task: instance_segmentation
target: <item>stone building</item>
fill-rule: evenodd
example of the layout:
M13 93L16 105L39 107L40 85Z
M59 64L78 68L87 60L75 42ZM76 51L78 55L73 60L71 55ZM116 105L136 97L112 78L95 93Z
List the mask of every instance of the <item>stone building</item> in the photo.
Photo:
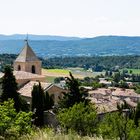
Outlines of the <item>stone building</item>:
M23 49L14 62L14 69L13 73L16 79L16 81L18 85L18 91L23 98L30 104L32 99L31 93L34 85L36 85L40 83L45 92L47 91L49 94L49 95L53 96L54 101L55 105L63 95L62 93L67 91L61 87L58 86L52 83L47 83L46 78L46 76L42 75L41 71L42 67L42 63L37 57L29 45L28 40L26 40L25 45ZM2 78L4 74L5 73L0 73L0 78Z
M47 91L52 98L53 98L54 104L57 104L59 100L60 99L64 96L63 95L62 93L67 92L66 90L60 87L59 86L52 83L42 82L40 82L41 85L45 93ZM29 82L19 89L19 91L18 91L23 98L30 104L32 99L32 97L31 93L34 85L38 85L39 83L35 81L31 81Z
M14 63L14 70L17 71L22 71L29 72L34 74L38 74L41 75L41 66L42 62L37 58L35 54L31 48L28 43L28 41L27 39L25 45L23 49L17 58Z

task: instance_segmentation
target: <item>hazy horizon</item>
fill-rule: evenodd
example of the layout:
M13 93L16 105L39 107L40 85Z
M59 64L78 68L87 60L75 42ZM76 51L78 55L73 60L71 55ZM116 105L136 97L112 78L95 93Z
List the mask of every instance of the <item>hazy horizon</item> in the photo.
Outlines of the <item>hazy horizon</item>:
M140 35L110 35L112 34L107 35L103 35L91 36L75 36L63 35L59 35L51 34L53 35L47 34L28 34L28 38L30 39L30 35L33 36L31 35L35 36L33 35L38 36L51 36L49 37L53 36L56 37L54 36L63 37L69 37L82 38L95 38L96 37L107 36L105 37L110 36L114 36L118 37L116 36L120 37L118 36L122 37L120 36L125 37L140 37ZM19 33L5 34L1 34L0 32L0 35L9 36L18 35L22 35L26 37L27 37L27 36L26 32L25 34Z
M25 33L40 35L49 35L77 37L93 37L106 35L129 36L140 36L140 27L139 29L140 21L140 7L139 9L140 1L138 0L108 0L50 0L11 0L13 1L5 0L4 1L0 0L0 16L1 20L0 25L0 34L10 35L13 34L27 34Z

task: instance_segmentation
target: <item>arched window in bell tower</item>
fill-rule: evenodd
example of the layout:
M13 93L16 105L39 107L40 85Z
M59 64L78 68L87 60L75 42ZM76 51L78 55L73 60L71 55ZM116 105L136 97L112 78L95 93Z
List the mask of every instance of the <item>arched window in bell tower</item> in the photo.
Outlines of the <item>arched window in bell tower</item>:
M36 66L32 65L32 73L35 73L35 67Z
M21 69L21 66L19 64L18 66L18 71L22 70Z

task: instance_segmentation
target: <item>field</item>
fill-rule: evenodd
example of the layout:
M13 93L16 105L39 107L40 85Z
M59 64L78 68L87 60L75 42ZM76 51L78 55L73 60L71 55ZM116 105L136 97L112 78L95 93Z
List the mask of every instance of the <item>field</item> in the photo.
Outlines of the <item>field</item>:
M132 71L132 74L140 74L140 69L127 69L130 74L130 71ZM121 71L123 70L122 68Z
M130 70L132 70L132 73L135 74L140 74L140 69L129 69L128 70L130 73Z
M67 74L65 75L69 74L69 70L65 69L47 69L47 72L50 73L65 74Z
M49 78L49 79L57 77L65 77L69 75L69 71L65 69L42 69L42 74Z
M103 74L106 72L93 72L87 71L82 68L69 68L65 69L42 69L42 74L46 76L46 80L49 82L53 82L56 77L67 77L69 76L69 72L71 72L75 78L83 79L85 77L94 77L101 74Z

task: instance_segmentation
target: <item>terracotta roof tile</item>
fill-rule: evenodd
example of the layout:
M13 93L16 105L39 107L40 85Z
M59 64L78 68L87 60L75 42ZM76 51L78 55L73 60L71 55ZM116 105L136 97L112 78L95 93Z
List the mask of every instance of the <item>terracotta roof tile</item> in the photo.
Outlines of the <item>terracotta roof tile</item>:
M13 71L14 76L15 74L16 79L27 79L40 78L45 78L45 76L36 74L28 73L30 72L20 71Z
M34 85L38 85L38 82L34 81L31 81L29 82L21 88L20 88L18 92L23 96L30 97L31 97L31 93ZM43 89L44 89L48 88L51 84L52 83L41 82L41 85Z

